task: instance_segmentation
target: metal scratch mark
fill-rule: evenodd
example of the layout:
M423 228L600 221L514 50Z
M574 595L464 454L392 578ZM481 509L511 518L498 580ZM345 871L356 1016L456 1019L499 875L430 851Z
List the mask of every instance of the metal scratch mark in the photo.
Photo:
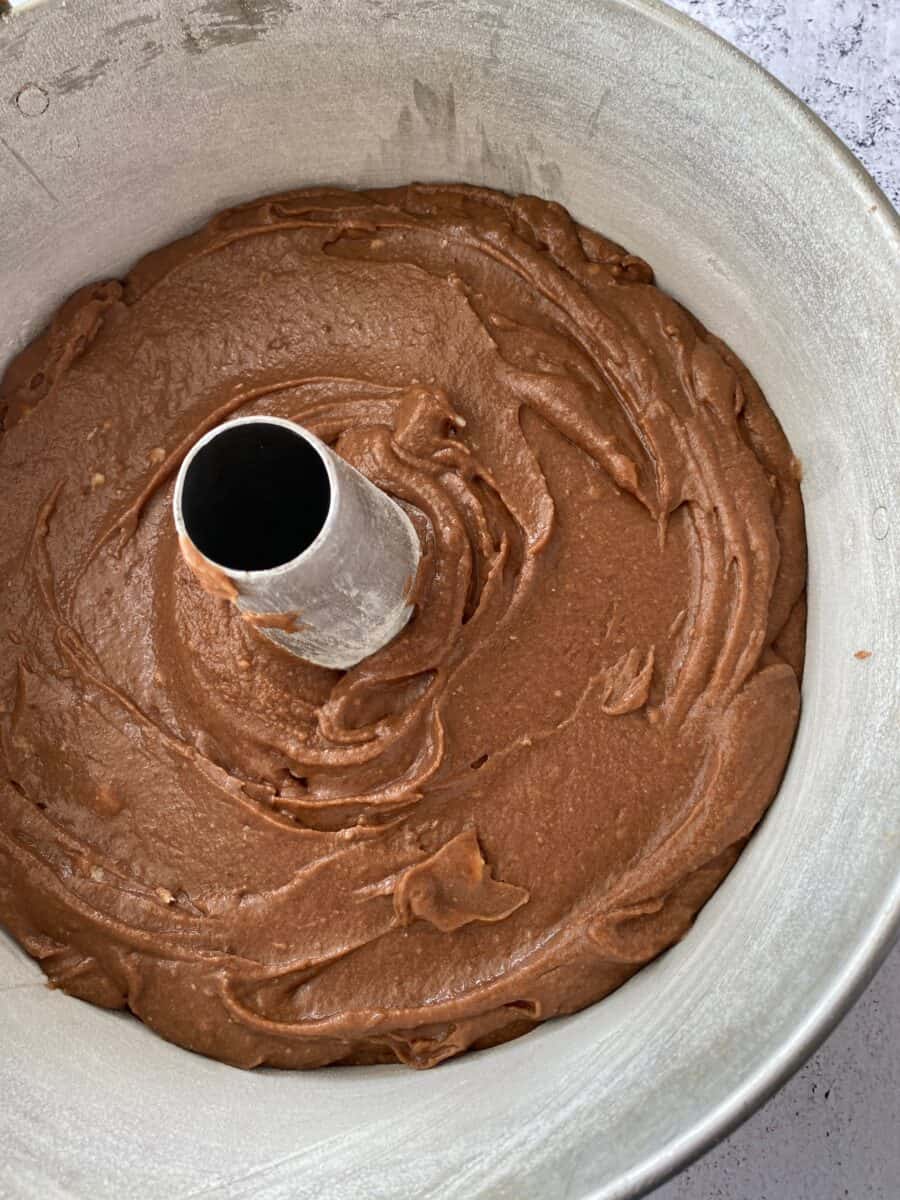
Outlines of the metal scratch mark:
M88 66L84 67L77 65L68 68L55 78L51 82L60 93L67 94L83 90L90 87L104 76L111 60L107 57L97 60Z
M0 143L18 164L50 199L55 204L59 204L59 199L51 189L31 166L24 157L19 154L0 134Z
M201 54L211 49L256 41L284 22L295 8L297 0L207 0L189 13L180 22L182 29L182 44L189 53Z
M145 69L163 53L165 48L163 43L155 41L151 39L146 39L141 46L140 51L142 58L136 65L135 69L141 71Z
M109 31L110 36L120 37L132 30L141 28L155 23L161 20L161 13L157 12L138 15L134 17L124 20L111 28Z

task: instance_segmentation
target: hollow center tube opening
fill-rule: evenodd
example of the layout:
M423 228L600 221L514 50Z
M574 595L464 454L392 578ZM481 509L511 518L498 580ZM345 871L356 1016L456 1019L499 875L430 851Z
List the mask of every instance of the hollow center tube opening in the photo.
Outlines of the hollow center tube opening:
M227 569L248 571L272 569L288 563L310 546L324 527L331 501L331 489L325 465L316 449L305 438L282 426L259 421L225 429L199 449L187 468L182 485L181 508L186 534L205 557Z

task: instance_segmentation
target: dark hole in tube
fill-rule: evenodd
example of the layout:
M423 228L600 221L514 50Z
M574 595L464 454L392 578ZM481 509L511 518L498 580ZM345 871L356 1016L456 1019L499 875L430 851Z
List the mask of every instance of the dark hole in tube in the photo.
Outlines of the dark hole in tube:
M186 471L182 487L181 507L186 532L196 547L213 562L233 570L266 570L290 562L311 545L325 524L331 500L330 486L325 466L318 452L302 437L281 426L255 422L226 429L197 452Z

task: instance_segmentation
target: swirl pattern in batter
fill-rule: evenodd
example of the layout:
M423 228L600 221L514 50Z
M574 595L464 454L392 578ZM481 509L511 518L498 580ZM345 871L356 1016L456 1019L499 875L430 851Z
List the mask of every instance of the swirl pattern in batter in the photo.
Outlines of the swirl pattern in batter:
M601 998L683 934L730 867L776 791L797 725L804 628L805 538L795 459L759 389L735 355L654 284L647 264L574 222L559 205L458 185L415 186L362 193L317 189L266 198L219 215L204 230L147 257L122 281L84 287L9 368L2 384L0 585L0 919L64 991L107 1007L127 1007L167 1039L234 1064L294 1067L401 1060L417 1068L509 1038ZM274 646L223 596L202 588L181 557L171 517L173 475L196 438L227 417L263 412L298 420L407 508L424 546L412 621L392 643L347 673L310 666Z

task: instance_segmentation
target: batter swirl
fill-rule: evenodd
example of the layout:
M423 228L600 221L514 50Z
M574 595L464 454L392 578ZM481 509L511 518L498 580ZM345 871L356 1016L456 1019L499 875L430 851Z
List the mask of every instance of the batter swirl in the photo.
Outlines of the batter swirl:
M575 223L559 205L463 186L420 186L362 193L318 189L266 198L224 213L198 233L147 257L123 280L83 288L9 368L1 387L0 578L0 919L66 992L107 1007L127 1007L169 1040L241 1066L400 1061L419 1067L505 1039L600 998L685 933L774 796L796 727L804 626L805 543L796 462L757 385L732 353L654 284L647 264ZM299 421L408 509L423 543L413 620L386 648L343 674L301 662L272 644L216 589L204 591L181 557L170 514L174 473L195 439L227 417L267 413Z

